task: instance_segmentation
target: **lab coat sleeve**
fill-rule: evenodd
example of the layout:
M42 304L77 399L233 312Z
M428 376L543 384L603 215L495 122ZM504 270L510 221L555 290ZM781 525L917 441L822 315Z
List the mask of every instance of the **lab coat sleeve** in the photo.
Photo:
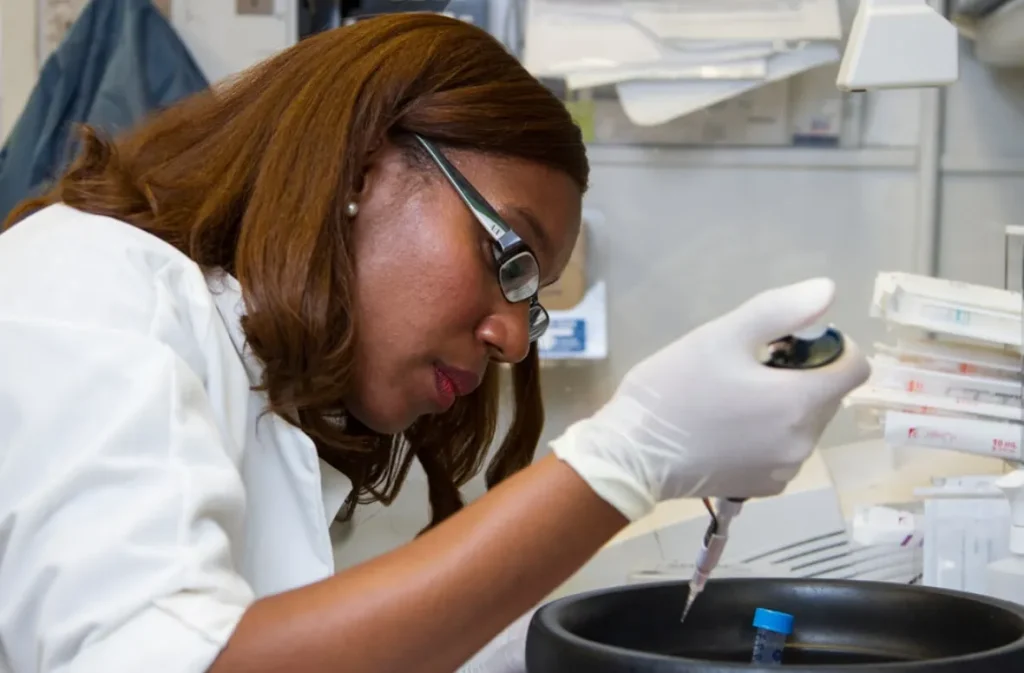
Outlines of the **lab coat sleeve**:
M242 531L245 497L237 461L224 444L201 379L168 343L149 334L91 324L5 318L0 311L0 613L0 671L6 658L14 673L200 673L210 666L255 597L235 569L232 557Z

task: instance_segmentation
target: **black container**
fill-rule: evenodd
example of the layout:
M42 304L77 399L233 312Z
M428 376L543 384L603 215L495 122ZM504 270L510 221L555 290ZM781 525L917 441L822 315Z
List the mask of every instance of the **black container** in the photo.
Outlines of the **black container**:
M787 642L782 667L820 673L842 673L856 670L895 673L1024 673L1024 607L976 595L914 586L853 581L762 579L711 580L683 624L679 621L688 590L685 582L632 585L567 597L539 608L531 623L526 644L528 673L717 673L757 670L778 672L778 667L754 666L749 664L755 632L751 623L756 607L778 610L794 615L794 632Z

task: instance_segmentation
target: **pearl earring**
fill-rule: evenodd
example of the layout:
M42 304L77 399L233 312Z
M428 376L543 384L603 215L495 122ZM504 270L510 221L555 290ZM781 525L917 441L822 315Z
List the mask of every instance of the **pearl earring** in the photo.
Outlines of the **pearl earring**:
M359 207L357 203L353 201L351 201L346 205L345 210L347 216L351 218L356 216L359 211Z

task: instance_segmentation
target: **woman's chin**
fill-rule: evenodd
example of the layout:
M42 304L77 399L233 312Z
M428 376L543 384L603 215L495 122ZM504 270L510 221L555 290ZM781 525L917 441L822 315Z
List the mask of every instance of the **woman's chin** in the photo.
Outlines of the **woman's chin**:
M406 409L382 409L376 410L358 407L355 409L349 408L349 415L372 432L385 435L398 435L409 429L422 414L415 414Z

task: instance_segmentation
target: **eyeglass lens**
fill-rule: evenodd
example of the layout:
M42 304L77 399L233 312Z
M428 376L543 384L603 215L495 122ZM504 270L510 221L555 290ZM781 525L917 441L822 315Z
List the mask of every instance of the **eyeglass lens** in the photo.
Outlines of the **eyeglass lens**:
M502 262L499 271L499 278L503 293L508 301L515 303L528 300L534 297L539 290L539 268L535 257L529 252L523 251Z
M527 251L523 251L504 261L499 268L499 280L504 296L509 302L516 303L524 301L530 301L529 314L529 333L531 342L537 340L547 329L549 318L547 313L535 298L539 289L539 267L533 254Z
M549 317L547 311L537 302L535 301L530 304L528 322L529 320L529 337L531 342L535 341L541 337L547 330L549 323Z

